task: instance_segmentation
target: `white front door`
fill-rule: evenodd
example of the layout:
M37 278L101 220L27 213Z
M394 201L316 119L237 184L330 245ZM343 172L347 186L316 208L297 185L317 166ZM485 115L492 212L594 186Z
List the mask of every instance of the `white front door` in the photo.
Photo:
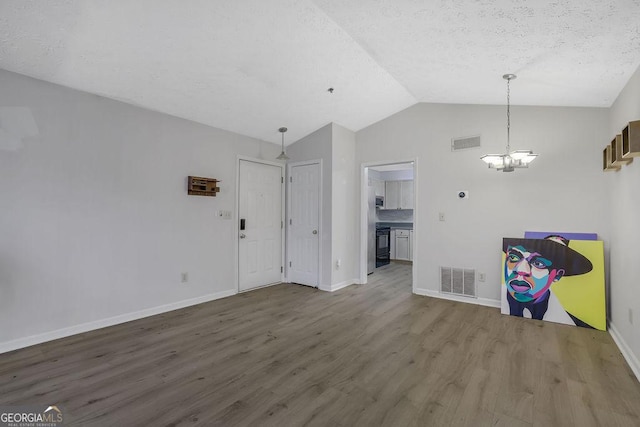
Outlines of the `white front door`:
M245 160L239 160L239 199L238 214L239 222L238 226L239 250L239 290L242 291L280 282L282 277L282 179L282 167Z
M288 271L288 281L295 283L317 287L319 283L320 205L320 164L315 162L310 164L292 165L289 169L289 211L288 242L287 252L289 264Z

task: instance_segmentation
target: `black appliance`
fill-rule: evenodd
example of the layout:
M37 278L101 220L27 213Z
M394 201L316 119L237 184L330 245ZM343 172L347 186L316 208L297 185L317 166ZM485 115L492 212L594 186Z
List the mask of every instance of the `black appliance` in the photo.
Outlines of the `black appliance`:
M376 268L390 263L390 227L376 227Z

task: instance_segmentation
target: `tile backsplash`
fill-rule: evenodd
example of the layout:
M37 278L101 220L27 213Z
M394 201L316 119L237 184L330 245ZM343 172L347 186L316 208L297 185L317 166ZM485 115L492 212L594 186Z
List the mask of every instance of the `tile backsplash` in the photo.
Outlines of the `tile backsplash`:
M376 209L376 215L377 221L384 222L382 221L391 222L413 222L413 209L387 210Z

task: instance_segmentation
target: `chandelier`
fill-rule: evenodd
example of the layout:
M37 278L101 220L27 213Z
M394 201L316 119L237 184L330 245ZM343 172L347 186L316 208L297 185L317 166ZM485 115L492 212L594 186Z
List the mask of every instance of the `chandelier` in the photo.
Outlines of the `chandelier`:
M529 150L520 150L510 151L510 81L518 77L514 74L503 74L503 79L507 80L507 137L506 152L503 154L488 154L481 157L481 159L487 163L489 168L494 168L499 171L508 172L513 172L517 168L527 168L528 166L538 155Z

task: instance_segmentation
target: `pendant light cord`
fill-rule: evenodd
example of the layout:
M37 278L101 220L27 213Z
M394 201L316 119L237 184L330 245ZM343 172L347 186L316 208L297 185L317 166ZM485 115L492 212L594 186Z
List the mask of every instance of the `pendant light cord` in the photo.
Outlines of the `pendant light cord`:
M511 78L507 79L507 147L506 154L510 154L510 82Z
M288 130L286 127L282 127L277 130L281 133L282 137L282 150L281 154L275 159L282 160L287 160L290 158L286 155L285 151L284 140L284 133Z

